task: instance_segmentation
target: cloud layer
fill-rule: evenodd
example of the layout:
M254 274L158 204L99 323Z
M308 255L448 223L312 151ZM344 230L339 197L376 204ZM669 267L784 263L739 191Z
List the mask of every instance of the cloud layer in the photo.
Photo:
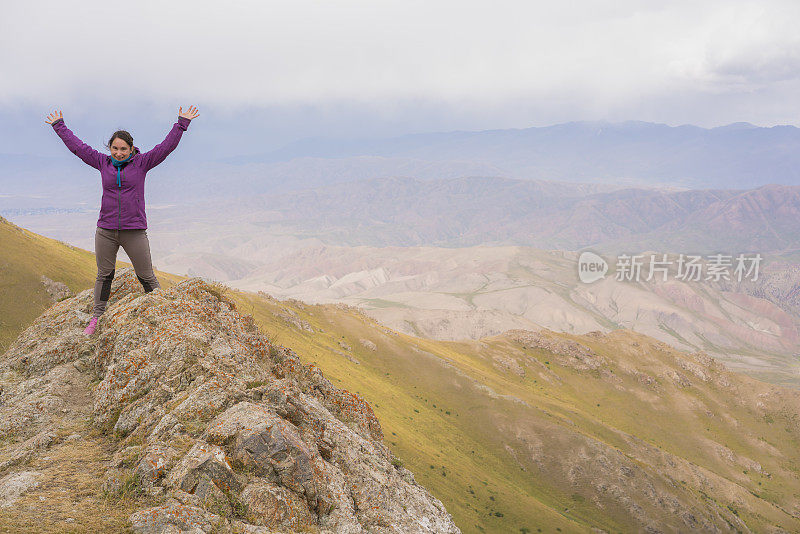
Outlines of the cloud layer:
M415 102L440 103L451 116L468 115L484 127L493 120L497 127L522 126L580 119L644 119L676 124L686 122L711 126L743 119L760 124L791 123L800 112L795 96L800 86L800 4L792 1L653 1L577 2L365 0L264 2L248 0L228 3L187 1L117 3L86 1L79 3L35 0L5 4L0 29L0 106L114 105L128 101L195 103L234 113L247 108L352 105L358 103L393 121L401 120Z

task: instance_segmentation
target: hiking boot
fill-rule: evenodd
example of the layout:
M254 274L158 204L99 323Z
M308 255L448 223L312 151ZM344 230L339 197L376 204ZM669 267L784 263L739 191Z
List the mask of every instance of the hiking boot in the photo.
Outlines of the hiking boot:
M99 317L92 317L88 325L84 330L84 334L89 335L90 335L94 334Z

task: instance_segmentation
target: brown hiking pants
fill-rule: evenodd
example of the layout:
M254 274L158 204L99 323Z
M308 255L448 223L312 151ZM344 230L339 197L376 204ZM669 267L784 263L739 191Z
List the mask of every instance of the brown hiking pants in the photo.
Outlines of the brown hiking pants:
M145 229L113 230L97 227L95 237L95 250L97 266L97 276L94 291L94 306L93 315L98 317L104 313L110 295L111 287L115 272L115 266L118 249L121 245L132 262L136 274L146 293L160 287L152 266L149 243Z

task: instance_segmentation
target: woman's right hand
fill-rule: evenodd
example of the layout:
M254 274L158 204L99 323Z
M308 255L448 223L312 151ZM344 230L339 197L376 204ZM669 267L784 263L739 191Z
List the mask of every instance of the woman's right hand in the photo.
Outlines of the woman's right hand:
M63 115L60 109L58 112L54 112L49 115L47 120L45 120L45 122L52 125L52 123L59 119L63 119Z

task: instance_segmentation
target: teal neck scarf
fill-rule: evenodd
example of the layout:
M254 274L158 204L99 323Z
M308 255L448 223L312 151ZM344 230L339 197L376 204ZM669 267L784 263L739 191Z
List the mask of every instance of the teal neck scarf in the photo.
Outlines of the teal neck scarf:
M116 166L117 172L117 183L118 187L121 187L121 179L120 172L123 165L129 161L133 154L133 152L124 160L116 160L112 155L111 157L112 165Z

